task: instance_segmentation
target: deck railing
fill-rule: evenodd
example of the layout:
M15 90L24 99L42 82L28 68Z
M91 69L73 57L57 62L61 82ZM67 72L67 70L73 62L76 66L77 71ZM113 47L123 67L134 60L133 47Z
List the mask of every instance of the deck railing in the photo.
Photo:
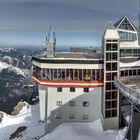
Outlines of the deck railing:
M130 87L129 87L120 81L119 79L115 78L114 81L115 86L120 90L122 94L131 100L131 102L133 102L135 104L140 104L140 92L139 92L134 89Z

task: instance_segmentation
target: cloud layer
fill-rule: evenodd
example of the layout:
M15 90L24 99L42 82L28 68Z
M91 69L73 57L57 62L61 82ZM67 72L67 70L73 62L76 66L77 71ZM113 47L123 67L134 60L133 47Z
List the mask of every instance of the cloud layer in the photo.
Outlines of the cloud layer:
M108 21L112 20L112 22L116 21L116 20L125 15L131 18L136 23L137 19L138 5L138 0L11 0L13 1L7 0L0 0L0 31L5 32L31 32L47 32L50 25L52 24L55 31L58 32L74 32L85 33L102 34L107 25Z

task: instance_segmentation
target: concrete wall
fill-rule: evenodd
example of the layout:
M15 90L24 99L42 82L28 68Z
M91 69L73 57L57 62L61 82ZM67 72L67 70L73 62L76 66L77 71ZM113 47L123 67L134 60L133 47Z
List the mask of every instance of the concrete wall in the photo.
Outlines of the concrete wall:
M48 90L47 92L47 87L45 87L38 85L39 95L39 99L40 107L39 105L40 109L40 119L41 121L45 121L47 114L47 94Z
M119 117L113 117L111 118L104 118L102 121L104 130L113 129L119 129Z
M50 132L58 125L63 123L76 122L88 122L96 120L101 118L101 88L91 88L89 93L83 93L83 88L76 88L76 91L74 92L70 92L70 88L63 88L63 92L57 92L57 88L55 87L49 87L48 89L48 93L47 112L47 119L49 120L50 124L47 125L49 126L45 126L48 128L48 132ZM87 101L89 102L89 106L87 107L83 107L83 101ZM71 100L75 101L75 106L69 106L69 101L71 101ZM62 114L62 119L56 119L56 114ZM75 114L75 119L69 119L69 114ZM58 101L62 101L63 105L61 106L57 106L56 103ZM88 115L88 119L83 119L83 114Z

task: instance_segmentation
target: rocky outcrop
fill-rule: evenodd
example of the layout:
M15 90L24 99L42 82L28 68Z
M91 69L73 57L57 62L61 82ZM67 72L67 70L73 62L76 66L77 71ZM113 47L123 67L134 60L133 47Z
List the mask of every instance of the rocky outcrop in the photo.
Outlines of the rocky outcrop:
M19 102L14 108L14 109L11 114L12 115L14 116L19 114L19 113L23 108L23 107L27 106L25 107L29 108L29 104L25 102Z

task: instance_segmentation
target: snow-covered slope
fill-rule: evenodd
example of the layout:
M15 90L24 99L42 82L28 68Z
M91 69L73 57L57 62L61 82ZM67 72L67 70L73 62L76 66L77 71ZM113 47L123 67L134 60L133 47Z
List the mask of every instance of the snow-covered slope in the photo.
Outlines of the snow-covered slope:
M44 129L45 124L40 122L39 121L39 105L37 104L38 105L30 106L26 105L20 112L17 116L11 116L4 113L4 116L0 124L0 140L8 140L13 133L20 127L27 127L24 132L19 133L18 137L15 137L14 140L35 140L33 139L40 140L66 140L122 140L124 135L125 129L120 131L114 131L112 130L103 132L102 126L101 124L101 120L98 120L94 122L88 123L76 123L72 124L72 123L67 124L63 124L59 126L51 133L46 135L47 136L42 137L44 134ZM0 114L2 113L1 111Z
M26 106L20 111L19 115L15 116L8 115L4 113L4 117L2 118L2 122L0 124L0 140L7 140L9 139L11 134L15 132L17 129L18 128L22 126L26 126L28 128L24 131L23 131L21 136L17 138L14 139L17 140L34 140L35 138L38 139L44 134L44 125L43 123L39 123L39 110L38 103L37 105L31 106L29 108Z
M19 74L25 77L26 77L27 73L25 69L21 69L14 66L0 61L0 71L1 73L3 69L9 69L7 70L12 71L16 73L17 74Z
M40 139L41 140L58 140L58 138L61 138L61 140L123 140L126 129L126 128L122 130L118 131L109 130L107 131L103 131L101 120L96 120L98 121L87 123L81 123L67 124L63 124L59 126L51 133L47 135Z
M3 69L8 68L9 68L9 65L3 62L0 62L0 73Z

